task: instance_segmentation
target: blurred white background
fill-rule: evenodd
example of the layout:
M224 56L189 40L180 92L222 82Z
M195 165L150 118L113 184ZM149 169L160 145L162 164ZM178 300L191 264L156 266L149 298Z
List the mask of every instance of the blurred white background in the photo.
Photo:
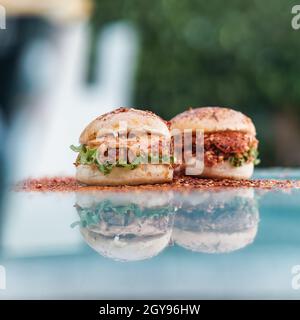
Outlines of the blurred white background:
M60 29L47 39L38 39L31 42L22 58L20 69L21 77L26 80L30 94L21 98L18 102L21 111L14 122L9 145L16 141L21 142L16 159L14 148L9 149L9 159L15 159L15 163L10 162L13 180L17 180L29 177L63 175L73 175L75 170L73 164L77 155L68 148L72 144L78 144L79 135L86 125L96 117L117 107L130 105L135 69L135 63L138 50L138 37L134 27L124 22L120 22L108 25L99 36L97 40L97 49L96 82L92 84L87 84L86 79L88 64L89 33L87 21L55 26Z

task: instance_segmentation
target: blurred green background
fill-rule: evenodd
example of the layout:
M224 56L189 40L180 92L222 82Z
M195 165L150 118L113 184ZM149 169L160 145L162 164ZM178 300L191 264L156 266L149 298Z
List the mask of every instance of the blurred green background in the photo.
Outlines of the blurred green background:
M292 29L292 9L298 1L286 0L209 0L50 0L46 1L24 0L0 0L7 13L6 29L0 29L0 136L2 143L0 150L0 160L10 166L8 170L1 169L8 177L14 175L16 180L30 176L74 175L74 154L69 148L69 144L76 144L81 131L91 120L104 113L121 106L133 106L152 110L167 120L190 107L213 106L226 106L243 112L252 118L257 128L261 163L259 167L295 167L300 166L300 31ZM38 159L32 166L32 155L38 153ZM13 163L12 159L17 159L17 164Z
M257 127L262 161L261 166L296 166L300 164L300 153L299 149L300 131L299 111L300 101L300 31L293 30L291 26L291 8L298 2L286 0L234 0L226 1L208 0L132 0L128 1L118 0L108 1L94 0L94 9L91 21L93 36L97 35L104 25L117 21L127 21L133 24L139 34L140 48L135 79L134 105L152 109L167 120L190 106L204 106L209 105L230 106L251 116Z

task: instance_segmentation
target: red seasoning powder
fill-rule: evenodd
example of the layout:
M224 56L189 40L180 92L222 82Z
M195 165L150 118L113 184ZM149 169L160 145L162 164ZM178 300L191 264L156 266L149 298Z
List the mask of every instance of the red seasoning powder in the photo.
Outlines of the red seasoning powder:
M13 188L15 191L36 192L71 192L101 190L121 191L140 190L150 190L154 191L161 190L174 190L199 189L208 190L206 189L227 188L247 188L270 189L281 189L300 188L300 180L284 180L264 179L250 180L210 179L206 179L188 176L180 177L176 175L172 183L149 185L127 186L128 185L120 186L89 186L78 183L74 177L56 177L50 178L28 179L20 182Z

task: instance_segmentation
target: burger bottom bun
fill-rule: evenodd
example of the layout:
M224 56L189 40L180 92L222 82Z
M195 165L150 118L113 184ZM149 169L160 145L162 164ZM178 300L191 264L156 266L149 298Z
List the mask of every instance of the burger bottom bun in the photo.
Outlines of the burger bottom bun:
M141 236L125 239L117 236L113 237L106 237L100 234L92 232L85 228L81 228L81 233L88 245L101 255L118 261L136 261L141 260L148 259L158 254L169 245L172 229L170 228L166 233L158 235L145 237Z
M131 169L117 167L113 168L110 174L106 175L102 173L95 167L87 165L81 165L77 166L76 179L80 182L90 185L128 185L151 184L171 182L173 178L173 169L169 165L161 164L140 164L136 169L130 170Z
M173 199L173 194L172 190L163 192L155 190L153 191L151 190L135 189L130 192L121 192L112 190L112 191L103 190L103 192L99 193L99 190L89 190L89 192L77 192L75 196L76 196L76 204L82 208L88 208L96 206L103 201L107 200L111 201L114 205L118 205L118 206L134 204L146 208L154 208L164 206L169 206Z
M223 161L225 162L221 163L215 165L211 167L205 167L203 172L200 177L214 178L218 178L241 179L247 179L251 178L252 175L254 170L254 166L253 162L245 164L239 167L235 167L230 164L229 161Z
M197 252L208 253L225 253L234 251L242 248L250 244L254 241L257 231L258 226L257 225L245 230L232 233L210 232L196 232L184 230L176 228L173 229L172 240L178 245L186 249Z

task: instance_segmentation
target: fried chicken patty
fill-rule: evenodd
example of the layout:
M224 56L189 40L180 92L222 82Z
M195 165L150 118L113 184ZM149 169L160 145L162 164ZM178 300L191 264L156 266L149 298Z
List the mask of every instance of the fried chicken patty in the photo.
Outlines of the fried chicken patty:
M246 158L246 162L251 162L255 160L255 155L250 151L257 150L258 144L258 140L251 134L238 131L218 131L220 132L204 133L204 159L205 165L210 167L216 164L220 163L233 157L242 157ZM196 152L196 146L197 142L195 133L193 133L192 144L192 152L194 156ZM184 142L179 146L174 145L175 150L181 149L184 149ZM200 139L197 143L201 143Z
M258 144L258 140L252 135L246 133L235 131L223 131L225 132L206 133L204 136L204 160L206 166L212 166L223 161L227 160L231 157L236 156L238 157L243 155L251 150L255 149L256 151ZM254 156L252 157L250 153L246 162L250 162L254 160ZM192 142L195 143L195 140Z

